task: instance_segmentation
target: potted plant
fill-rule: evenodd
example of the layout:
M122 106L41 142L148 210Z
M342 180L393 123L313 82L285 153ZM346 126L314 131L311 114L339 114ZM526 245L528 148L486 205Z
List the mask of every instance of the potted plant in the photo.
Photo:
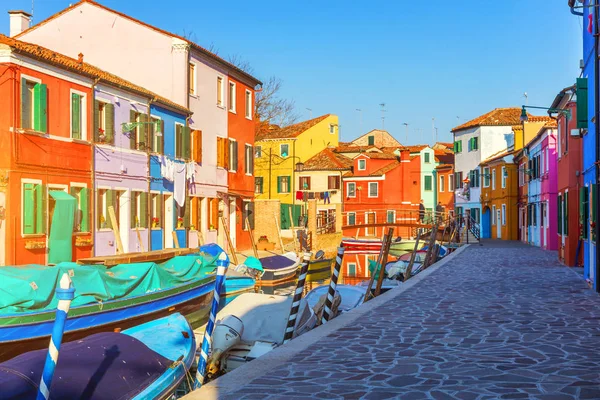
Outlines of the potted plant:
M153 217L152 220L152 228L158 228L160 227L159 224L160 221L159 220L157 217Z
M177 228L180 229L184 227L184 222L182 217L178 217L177 220Z
M100 215L100 228L103 229L107 228L107 225L105 217L102 215Z

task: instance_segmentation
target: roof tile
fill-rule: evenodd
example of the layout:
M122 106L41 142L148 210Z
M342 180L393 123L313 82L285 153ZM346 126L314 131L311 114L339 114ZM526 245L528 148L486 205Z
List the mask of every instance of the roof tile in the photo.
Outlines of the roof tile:
M294 138L321 122L332 114L327 114L316 118L291 125L281 128L275 125L264 125L262 129L259 129L256 135L255 141L274 139L281 139Z
M333 152L330 148L326 148L314 156L307 160L304 164L304 170L312 171L323 170L350 170L353 165L353 160L341 154Z
M521 109L520 107L510 107L508 108L497 108L489 112L467 122L452 129L451 132L456 132L462 130L479 126L512 126L520 123ZM528 117L532 119L532 116Z

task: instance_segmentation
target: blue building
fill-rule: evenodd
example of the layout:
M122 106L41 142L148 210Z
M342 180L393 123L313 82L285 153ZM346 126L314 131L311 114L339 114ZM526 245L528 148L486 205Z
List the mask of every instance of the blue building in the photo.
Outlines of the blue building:
M581 131L583 139L583 160L582 164L583 186L580 193L580 223L582 232L584 269L584 277L594 283L594 288L598 291L600 287L597 283L596 270L596 239L595 228L597 211L596 198L596 139L595 104L595 92L598 88L595 79L595 43L593 22L595 17L593 0L584 0L581 8L573 9L574 6L581 5L574 0L568 0L572 13L583 17L582 29L583 41L583 68L581 77L578 81L577 108L578 127Z
M189 199L187 179L190 175L187 173L191 154L190 129L187 125L187 115L172 111L153 104L150 111L153 121L157 121L150 138L153 151L150 158L150 180L151 250L156 250L175 247L175 235L180 247L187 247L187 228L189 228Z

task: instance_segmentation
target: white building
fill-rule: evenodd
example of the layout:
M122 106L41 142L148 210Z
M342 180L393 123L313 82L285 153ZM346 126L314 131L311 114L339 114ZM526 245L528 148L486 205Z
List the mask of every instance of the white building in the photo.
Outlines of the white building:
M468 213L479 223L481 219L481 184L482 178L479 164L492 155L509 147L514 144L514 134L511 126L520 124L521 108L512 107L510 108L498 108L465 123L452 129L454 137L455 164L454 169L455 177L454 181L456 194L455 209L457 214Z

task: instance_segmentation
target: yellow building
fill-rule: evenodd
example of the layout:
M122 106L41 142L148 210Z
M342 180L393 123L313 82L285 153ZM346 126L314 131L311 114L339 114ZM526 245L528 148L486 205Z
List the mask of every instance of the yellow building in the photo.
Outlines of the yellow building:
M337 147L339 142L339 133L338 116L330 114L319 117L282 128L272 125L265 124L257 133L255 139L255 199L279 199L282 205L282 229L286 228L287 213L284 208L292 206L294 213L294 219L303 202L296 199L296 193L299 189L298 185L297 170L301 169L306 161L328 147Z

